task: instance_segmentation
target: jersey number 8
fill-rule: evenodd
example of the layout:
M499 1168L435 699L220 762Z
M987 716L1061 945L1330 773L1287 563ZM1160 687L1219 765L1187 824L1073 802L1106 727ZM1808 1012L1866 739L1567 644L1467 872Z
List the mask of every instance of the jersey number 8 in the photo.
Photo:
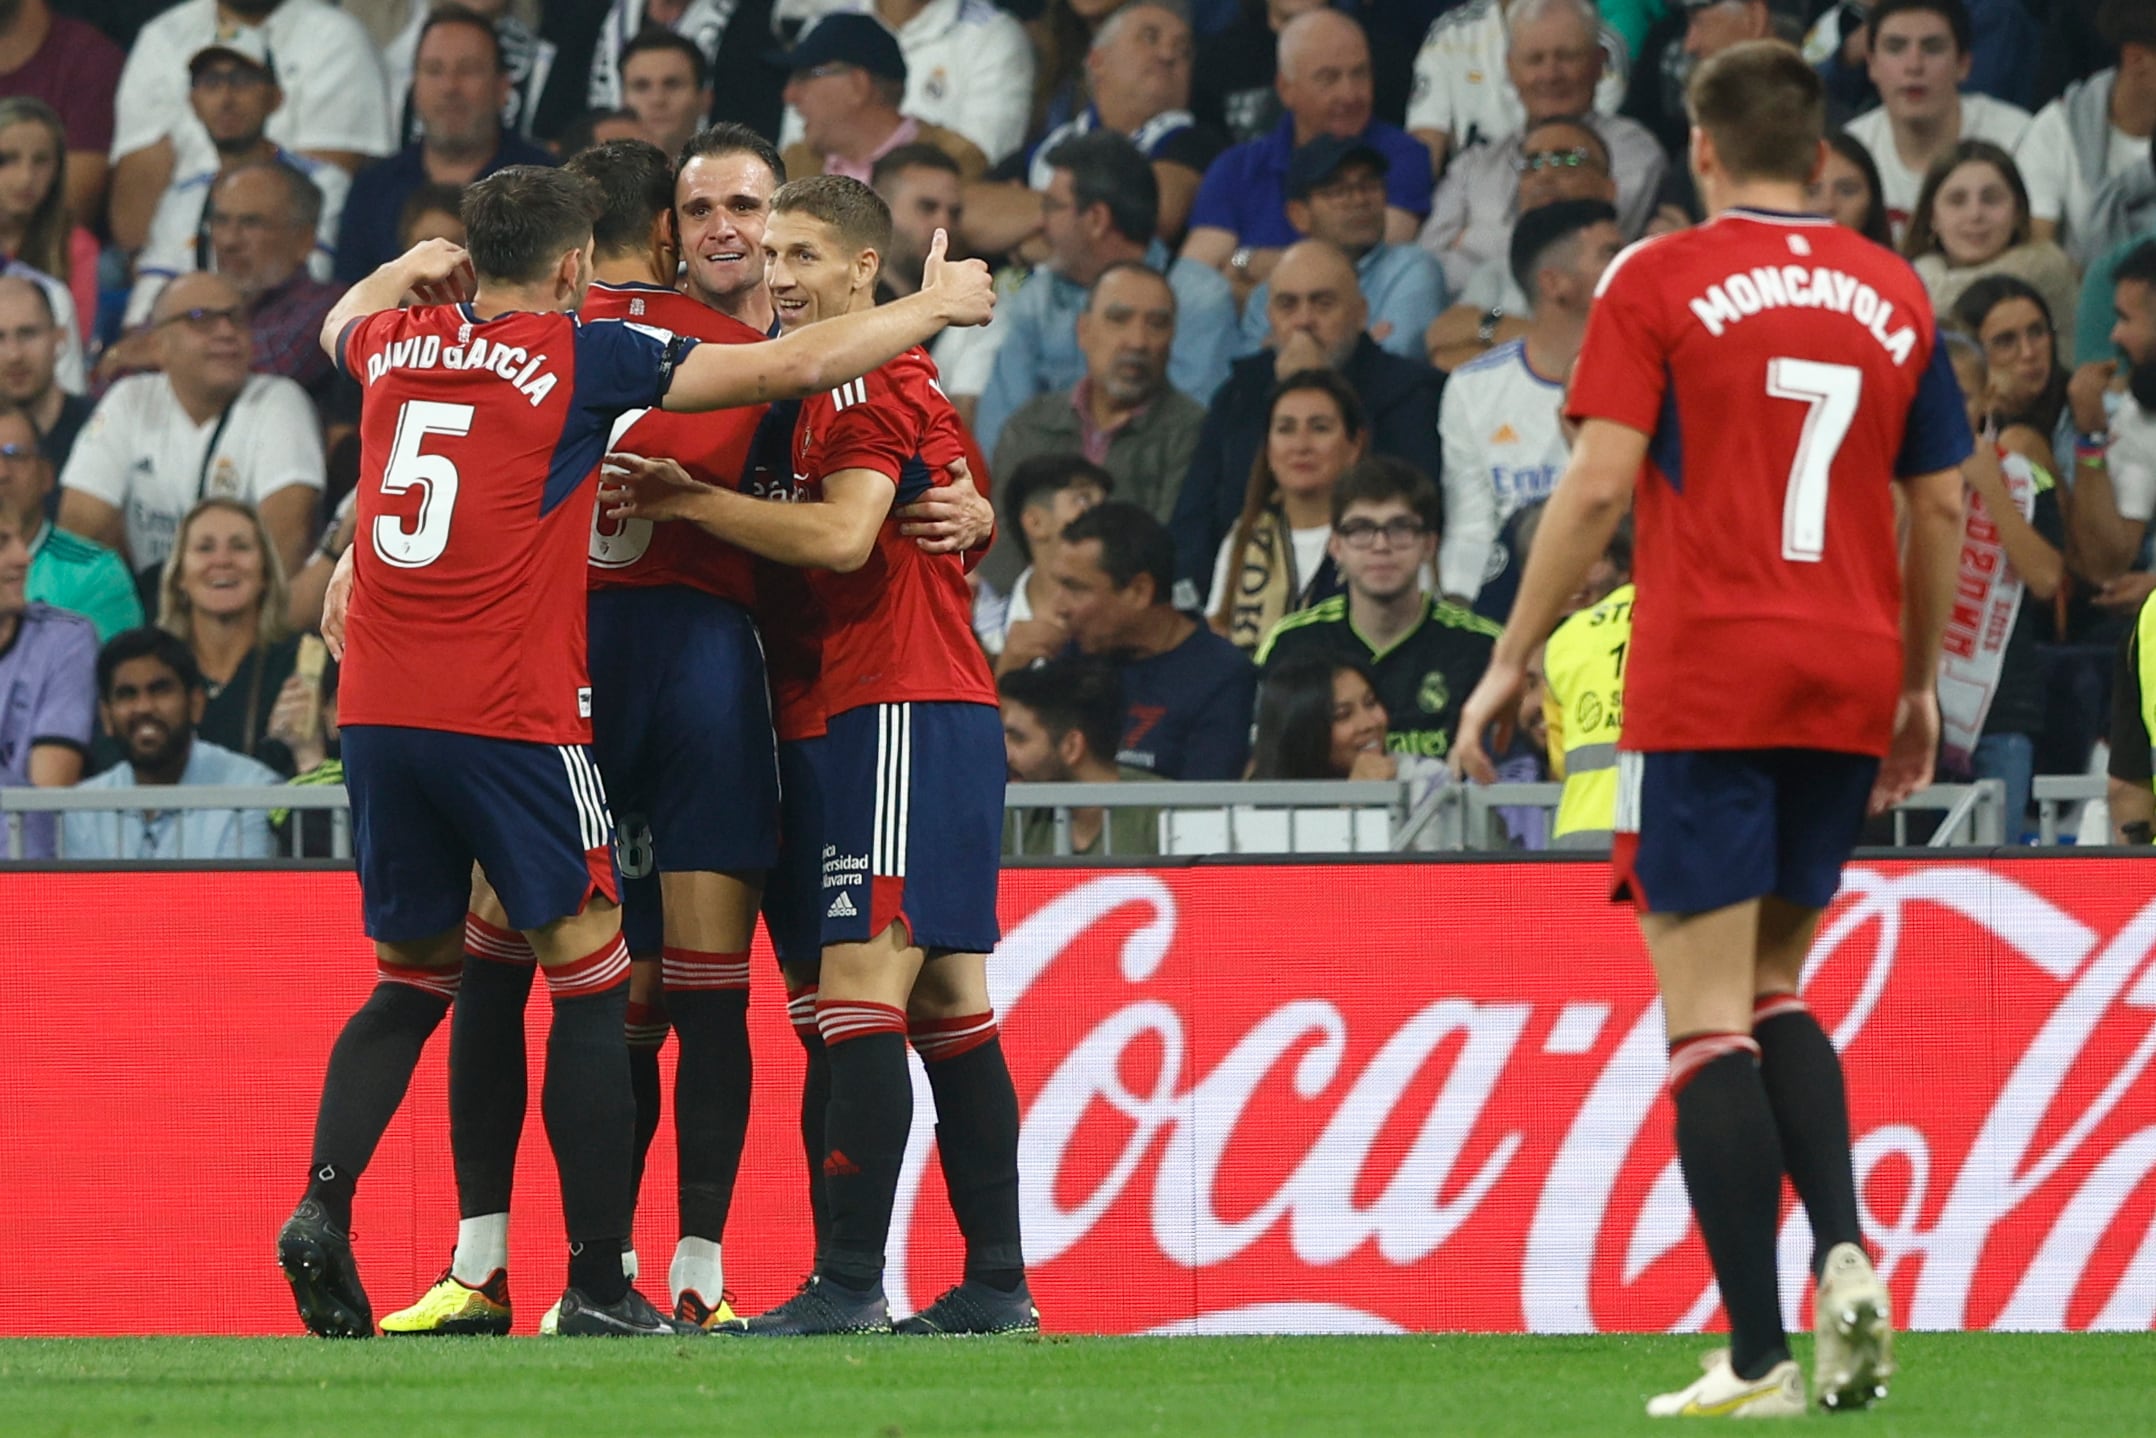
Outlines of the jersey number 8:
M422 568L440 559L446 548L460 480L455 463L447 456L420 452L427 435L468 435L476 408L472 405L413 400L400 407L390 456L379 484L385 497L417 489L420 493L416 515L409 528L399 515L378 515L370 532L375 553L388 564L402 568Z

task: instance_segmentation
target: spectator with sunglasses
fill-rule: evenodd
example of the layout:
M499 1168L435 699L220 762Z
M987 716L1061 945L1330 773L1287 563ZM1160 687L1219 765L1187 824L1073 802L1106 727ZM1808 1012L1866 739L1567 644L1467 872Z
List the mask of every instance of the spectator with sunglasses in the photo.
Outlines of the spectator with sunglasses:
M135 572L147 612L154 611L158 579L186 514L203 498L220 495L255 505L288 572L303 562L313 537L316 505L325 482L322 445L314 409L299 386L287 378L250 373L253 340L243 297L231 279L197 271L177 278L161 293L150 314L162 365L159 372L131 376L113 384L86 423L61 474L60 528L119 550Z
M1443 760L1451 750L1462 703L1488 661L1499 627L1430 591L1429 572L1438 550L1440 502L1435 484L1412 466L1390 457L1372 456L1351 467L1335 487L1329 555L1345 581L1345 592L1279 621L1254 656L1265 674L1289 659L1310 655L1367 667L1387 716L1386 752Z
M1421 233L1421 244L1438 258L1453 289L1463 288L1478 265L1505 256L1511 227L1518 213L1521 176L1536 166L1586 166L1594 157L1545 148L1530 158L1524 142L1540 122L1564 116L1594 132L1607 151L1622 228L1627 236L1639 236L1653 213L1670 158L1649 130L1630 118L1594 114L1595 88L1602 71L1595 10L1591 3L1518 4L1507 18L1512 31L1506 64L1526 110L1521 131L1462 151L1453 159L1435 193L1430 218Z

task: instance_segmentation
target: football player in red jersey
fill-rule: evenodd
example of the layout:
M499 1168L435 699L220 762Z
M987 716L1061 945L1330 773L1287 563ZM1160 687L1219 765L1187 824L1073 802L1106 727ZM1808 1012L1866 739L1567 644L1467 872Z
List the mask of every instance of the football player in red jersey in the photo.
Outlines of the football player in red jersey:
M1638 601L1628 654L1614 861L1620 895L1633 899L1665 1003L1678 1157L1730 1321L1731 1343L1690 1386L1650 1401L1653 1415L1780 1416L1805 1410L1805 1386L1781 1327L1775 1252L1783 1172L1803 1202L1815 1236L1815 1396L1828 1408L1860 1406L1883 1394L1893 1366L1887 1295L1865 1252L1852 1174L1844 1080L1834 1046L1797 994L1804 958L1867 812L1889 806L1929 780L1939 732L1934 680L1953 586L1969 429L1925 291L1904 260L1805 211L1805 191L1825 160L1821 83L1792 48L1753 41L1706 61L1690 83L1691 163L1710 221L1626 250L1605 273L1567 403L1578 441L1542 522L1513 614L1462 721L1458 764L1476 780L1492 778L1483 731L1513 713L1525 662L1632 505ZM1906 539L1897 530L1894 480L1906 507Z
M550 169L510 167L468 189L463 210L473 249L423 243L354 287L324 321L324 348L365 386L358 534L331 584L349 603L332 645L345 651L341 696L366 928L377 944L381 982L338 1039L325 1080L307 1195L279 1235L279 1256L307 1328L322 1335L369 1335L373 1319L349 1249L350 1211L356 1181L398 1104L419 1051L455 992L472 870L479 863L547 974L555 1012L543 1105L562 1180L572 1256L560 1330L589 1334L678 1332L628 1285L618 1256L629 1227L632 1105L623 1041L627 956L620 933L610 816L589 750L591 698L586 678L584 568L599 458L618 416L637 408L708 409L810 393L864 372L952 323L983 323L993 303L984 266L934 264L923 304L865 314L829 331L764 345L718 346L617 323L580 324L570 313L590 282L597 198L588 181ZM394 308L409 291L426 298L469 279L476 285L468 303Z
M803 402L794 438L797 503L771 506L690 482L679 466L630 455L609 456L625 473L601 498L615 517L690 520L770 559L807 569L825 621L818 692L827 716L821 977L815 1016L827 1049L830 1083L822 1170L829 1223L813 1277L792 1300L734 1330L761 1336L889 1331L882 1281L884 1249L913 1107L904 1049L909 1036L922 1057L936 1105L943 1171L967 1249L965 1278L900 1328L917 1333L999 1333L1037 1330L1020 1247L1016 1163L1018 1109L987 993L985 955L999 939L995 916L1002 778L986 757L1000 728L993 682L970 628L970 594L957 556L925 554L902 536L894 510L938 482L939 468L964 451L963 430L924 352L912 350L864 378ZM841 176L794 181L778 191L764 241L772 300L789 335L868 309L891 225L887 208L869 187Z

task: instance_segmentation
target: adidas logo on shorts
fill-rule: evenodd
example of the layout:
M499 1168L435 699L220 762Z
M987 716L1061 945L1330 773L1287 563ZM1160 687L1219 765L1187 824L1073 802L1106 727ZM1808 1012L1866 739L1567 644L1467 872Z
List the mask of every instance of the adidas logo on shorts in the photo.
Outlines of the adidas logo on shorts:
M847 892L841 891L833 900L827 911L826 918L849 918L858 916L858 911Z

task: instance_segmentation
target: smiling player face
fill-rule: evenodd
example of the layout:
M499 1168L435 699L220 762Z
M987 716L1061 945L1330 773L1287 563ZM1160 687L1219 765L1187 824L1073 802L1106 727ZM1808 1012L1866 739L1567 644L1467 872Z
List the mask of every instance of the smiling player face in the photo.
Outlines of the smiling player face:
M765 163L753 153L742 151L693 158L682 167L676 186L676 216L690 293L708 304L719 305L722 300L754 289L763 282L762 246L771 197L777 187L776 177Z
M863 266L873 282L873 251L849 251L832 227L803 213L772 214L764 233L763 250L766 280L781 328L787 332L847 312L862 284Z

